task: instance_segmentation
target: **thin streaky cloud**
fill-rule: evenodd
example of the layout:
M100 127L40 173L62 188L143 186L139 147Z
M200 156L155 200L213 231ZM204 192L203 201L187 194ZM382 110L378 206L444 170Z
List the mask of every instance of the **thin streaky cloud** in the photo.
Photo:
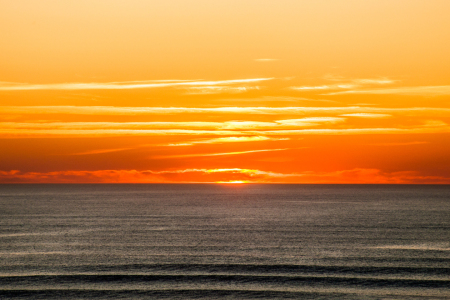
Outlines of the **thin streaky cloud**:
M396 82L396 81L389 79L385 78L373 79L346 79L339 77L335 78L331 77L332 78L324 78L329 80L342 82L338 84L325 85L309 86L293 86L289 89L300 91L311 91L318 90L316 91L325 90L337 90L344 89L346 90L359 88L368 85L381 85L392 84ZM345 93L343 92L334 92L337 93Z
M325 90L344 89L349 89L357 87L357 85L351 84L338 84L334 85L330 85L312 86L296 86L290 87L290 89L300 91L319 90Z
M332 74L328 74L323 77L323 79L331 81L340 82L347 82L360 85L379 85L392 84L394 83L399 81L397 80L390 79L386 77L372 78L348 78L341 76Z
M257 59L254 59L254 61L261 62L268 62L279 61L279 59L271 58L261 58Z
M336 92L325 94L328 95L351 94L394 94L398 95L421 96L435 96L450 95L450 85L444 86L428 86L406 87L402 87L385 89L381 89L353 90Z
M190 168L192 169L168 170L158 171L154 171L148 170L143 172L148 172L152 174L174 174L197 173L203 173L207 174L222 173L226 173L243 174L251 176L260 175L266 175L276 177L302 176L302 174L288 173L280 173L268 171L264 171L256 169L232 168L226 168L206 169L202 169Z
M190 79L192 80L186 79L168 79L166 80L145 80L127 81L120 81L110 82L111 83L116 84L120 84L139 83L167 83L186 82L191 82L202 81L202 79Z
M256 169L232 168L218 168L216 169L183 169L179 170L149 171L153 174L173 174L196 173L203 173L207 174L222 173L226 173L243 174L251 176L263 175L275 177L283 177L298 176L302 176L301 174L289 173L280 173L268 171L264 171Z
M259 150L239 151L233 152L215 153L189 154L177 155L157 156L152 157L154 158L176 158L197 157L202 157L219 156L238 155L251 153L266 152L282 151L289 150L289 148L285 148L283 149L263 149Z
M0 122L1 129L13 129L22 130L31 129L50 130L57 129L74 130L78 129L85 130L89 129L93 130L102 129L130 129L135 130L158 129L206 129L229 130L269 129L276 129L282 127L304 127L317 126L321 124L332 124L344 121L346 118L326 117L317 117L313 118L292 119L282 120L277 120L273 122L243 121L206 122L117 122L30 122L26 123L22 122Z
M202 130L170 129L151 130L141 129L85 129L45 129L41 130L37 129L0 129L0 136L11 138L37 138L48 137L77 136L81 137L86 136L123 136L127 135L136 136L168 136L166 135L179 136L250 136L260 135L267 136L281 136L286 137L300 135L352 135L375 134L412 134L435 133L450 133L450 126L443 126L443 124L439 124L435 127L429 126L422 126L418 128L358 128L336 129L318 129L268 130Z
M136 136L164 136L168 135L177 136L216 136L251 135L255 135L255 133L239 131L225 130L199 130L177 129L156 129L152 130L140 129L72 129L74 130L66 129L45 129L41 130L37 129L23 129L19 130L15 129L0 129L0 136L3 135L13 138L21 137L34 138L49 136L61 137L62 136L119 136L131 135Z
M301 97L283 96L261 96L263 97L253 98L228 98L216 99L213 101L220 102L233 102L240 103L240 104L244 102L278 102L276 103L283 102L316 102L335 103L339 103L339 101L322 99L314 99Z
M226 93L236 94L239 93L244 93L253 90L258 90L261 88L258 86L240 86L236 87L232 86L199 86L197 87L189 87L184 89L188 89L187 90L186 94L193 95L213 94Z
M433 127L445 126L449 125L441 120L427 120L423 125L423 126L428 127Z
M16 114L20 115L31 114L60 114L83 115L138 115L161 114L170 114L191 113L196 114L211 113L224 114L222 113L251 114L294 114L317 113L335 113L339 114L350 113L397 113L418 114L416 113L450 114L450 108L434 107L413 107L391 108L360 106L322 107L314 107L310 106L302 107L267 107L263 106L259 107L167 107L128 107L106 106L0 106L0 114L5 114L9 115Z
M226 137L210 139L206 139L193 141L189 141L180 143L175 143L163 145L166 146L190 146L196 144L217 144L235 142L253 142L258 141L279 140L288 140L284 138L271 138L264 136L251 136L245 137L247 136L239 137Z
M281 121L269 122L247 121L226 121L228 122L224 122L220 129L239 130L248 130L252 129L256 130L263 129L276 129L276 127L289 126L294 126L290 124L286 125L280 122ZM302 122L304 123L299 122L296 126L315 126L319 124L308 122Z
M0 122L1 129L40 129L44 130L47 129L82 129L80 130L89 129L130 129L134 130L157 129L178 129L182 128L186 129L193 128L206 128L213 129L226 127L226 122L47 122L43 123L39 122L28 123L10 122Z
M353 113L349 114L343 114L339 116L343 116L348 117L367 118L383 118L392 117L392 115L388 114L384 114L366 113Z
M280 173L268 171L264 171L255 169L246 169L236 168L233 168L229 169L208 169L202 172L209 173L225 173L223 172L230 173L239 173L248 175L252 176L259 175L264 175L274 177L284 177L297 176L301 176L301 175L289 173Z
M313 126L321 124L319 123L330 124L334 124L336 123L343 122L347 119L346 118L338 117L311 117L307 118L295 119L277 120L275 122L277 123L284 126Z
M170 81L158 82L152 81L144 82L146 81L138 82L134 81L128 82L89 83L68 83L46 84L27 84L23 83L7 84L0 84L0 91L10 91L33 90L113 90L134 89L153 88L193 86L209 86L233 84L258 82L272 80L275 78L252 78L250 79L238 79L230 80L208 81Z
M417 128L358 128L336 129L310 129L288 130L264 131L259 131L260 134L271 136L275 136L282 135L280 136L299 135L351 135L374 134L408 134L431 133L446 133L450 132L450 126L428 127L424 126Z
M263 101L282 101L299 102L303 101L312 102L321 102L334 103L338 103L338 101L331 100L325 99L315 99L300 97L280 96L265 96L261 98L258 98L262 100Z
M355 79L351 80L352 83L364 85L379 85L392 84L398 81L385 78L382 79Z
M370 144L368 145L377 146L401 146L418 145L429 144L429 142L423 141L415 141L411 142L407 142L389 143L378 143Z
M82 155L90 155L101 154L117 152L136 149L134 148L117 148L115 149L101 149L89 151L76 153L75 153L69 155L77 155L75 156Z
M245 142L267 141L272 140L272 141L283 140L290 140L287 138L271 138L263 136L242 136L238 137L225 137L210 139L206 139L189 141L180 143L175 143L159 145L157 146L191 146L195 144L220 144L224 143ZM141 148L149 147L153 147L156 145L147 144L139 145L135 147L130 148L100 149L82 152L70 154L71 155L91 155L109 153L115 152L119 152Z

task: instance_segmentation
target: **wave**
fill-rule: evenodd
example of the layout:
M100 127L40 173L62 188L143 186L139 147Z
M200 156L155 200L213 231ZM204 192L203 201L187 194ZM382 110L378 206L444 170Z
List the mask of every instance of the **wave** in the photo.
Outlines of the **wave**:
M387 245L371 247L369 248L377 249L381 249L402 250L413 250L434 251L450 251L450 244L448 243L442 243L438 244L429 244L399 245Z
M302 265L260 264L120 264L116 265L89 265L67 266L26 266L22 265L12 266L2 266L2 270L0 273L0 279L8 277L34 276L53 275L51 276L66 275L157 275L163 274L182 275L254 275L293 276L297 276L360 277L371 277L382 278L389 277L432 279L450 278L450 267L415 267L393 266L350 266L328 265Z
M80 274L78 275L48 275L16 276L0 277L0 285L29 285L44 284L48 285L71 284L93 284L106 283L110 284L115 283L125 284L132 283L162 283L205 284L209 283L213 284L217 283L236 284L260 284L283 285L310 285L353 286L376 287L395 287L448 288L450 285L450 280L421 279L383 278L365 277L316 276L276 275L245 275L215 274L163 274L141 275L126 275L122 274L118 275L96 275Z
M94 273L98 274L107 272L124 274L131 273L144 273L167 272L179 274L188 273L205 273L212 274L216 273L239 274L312 274L347 275L445 275L450 276L450 267L411 267L389 266L352 266L330 265L303 265L281 264L119 264L115 265L89 265L67 266L59 266L56 271L62 271L68 273ZM14 266L2 266L3 274L8 271L18 271ZM39 267L34 269L30 266L17 266L28 271L39 271ZM442 262L450 262L450 260L445 260ZM46 266L47 270L53 269Z
M272 291L268 290L262 291L206 289L190 290L192 289L176 290L124 290L120 291L104 290L75 290L53 289L51 290L24 290L4 291L0 290L0 296L11 298L25 298L36 299L44 297L47 299L91 299L95 298L110 299L115 299L119 298L124 299L138 298L147 297L153 299L186 299L190 298L199 299L213 299L222 298L247 299L316 299L324 296L328 299L343 299L343 295L347 299L360 299L357 297L346 297L349 296L341 293L296 292L282 291Z
M397 293L389 291L373 292L367 291L360 293L353 291L340 292L331 290L321 291L290 291L271 289L257 290L235 289L209 289L156 289L152 290L144 289L125 289L121 290L95 289L39 289L29 290L25 289L17 290L0 290L0 297L24 299L345 299L354 300L359 299L363 296L364 299L380 299L380 295L384 299L396 297L392 299L448 299L446 295L437 293L437 294L427 296L420 293Z

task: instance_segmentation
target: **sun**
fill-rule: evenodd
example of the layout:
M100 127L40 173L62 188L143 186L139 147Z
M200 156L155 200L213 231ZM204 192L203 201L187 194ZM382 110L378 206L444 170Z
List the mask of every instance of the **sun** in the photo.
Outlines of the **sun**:
M248 181L236 180L232 180L230 181L218 181L215 183L219 183L223 184L221 183L230 184L240 184L251 183Z

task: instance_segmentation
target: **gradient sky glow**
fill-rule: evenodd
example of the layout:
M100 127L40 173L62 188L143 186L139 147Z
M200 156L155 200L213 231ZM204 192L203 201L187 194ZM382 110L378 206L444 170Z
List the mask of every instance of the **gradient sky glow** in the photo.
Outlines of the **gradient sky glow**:
M0 141L0 183L151 183L156 182L363 183L450 183L450 0L328 0L300 1L294 0L196 1L128 0L68 1L0 0Z

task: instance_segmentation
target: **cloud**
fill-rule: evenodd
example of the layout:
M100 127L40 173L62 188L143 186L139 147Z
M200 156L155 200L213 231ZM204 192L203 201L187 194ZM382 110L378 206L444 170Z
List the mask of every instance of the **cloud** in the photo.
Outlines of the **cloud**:
M1 128L4 129L21 129L60 130L100 130L104 129L131 130L160 129L216 129L225 128L227 122L44 122L30 122L26 123L14 122L0 122Z
M295 102L300 102L304 101L309 102L319 102L334 103L338 103L337 101L324 99L313 99L301 97L281 96L265 96L255 99L243 99L240 101L275 101L280 102L278 101ZM232 100L234 99L229 99Z
M324 183L347 184L450 184L450 177L427 175L423 175L416 171L386 172L378 169L374 169L354 168L356 169L333 171L335 172L303 172L301 180L306 183Z
M380 78L378 79L352 79L351 82L356 84L365 85L379 85L392 84L396 82L396 80L393 80L385 78Z
M377 85L392 84L398 81L399 80L393 80L386 77L372 78L348 78L341 76L333 74L328 74L323 77L323 78L330 81L341 82L349 82L354 84L363 85Z
M241 102L245 101L252 102L267 102L272 101L281 102L279 101L288 102L317 102L334 103L338 103L340 102L334 100L320 99L314 99L301 97L283 96L262 96L262 97L251 99L248 98L244 99L229 99L229 101L237 101Z
M415 107L393 108L351 106L335 107L198 107L150 107L56 106L0 106L0 117L4 115L9 117L24 118L29 115L36 115L39 120L24 122L0 122L0 136L5 137L35 137L88 136L110 136L137 135L142 136L171 135L186 136L193 135L202 136L247 137L262 136L269 137L313 134L317 135L354 134L436 133L449 132L449 125L445 122L450 115L450 108ZM121 116L163 114L207 114L210 118L214 113L222 118L237 119L217 122L199 121L178 122L174 121L158 122L59 122L51 121L52 115L59 114ZM401 125L397 124L393 127L385 127L357 128L350 123L337 126L323 127L344 122L348 117L367 118L373 119L390 117L399 114L409 116L417 116L428 121L420 125ZM271 121L238 120L253 114L274 115ZM206 119L199 115L195 118ZM299 118L299 114L306 117Z
M273 128L277 126L277 123L271 122L267 122L247 121L225 121L221 127L221 129L230 130L235 130L264 129Z
M155 88L173 87L210 86L224 85L246 83L251 83L272 80L275 78L252 78L250 79L245 79L223 80L216 81L194 80L160 80L138 81L113 82L103 83L67 83L45 84L10 83L0 82L0 91L13 91L36 90L117 90L132 89Z
M168 170L157 171L149 170L96 170L92 171L88 170L73 170L46 172L21 172L18 170L4 171L0 171L0 183L155 183L184 182L209 182L230 181L238 179L246 181L265 181L271 178L284 178L297 175L293 174L285 174L267 171L253 169L233 168L199 169L192 169Z
M179 129L157 130L24 130L20 131L14 130L0 130L0 136L12 138L27 138L54 137L61 137L65 136L78 137L101 136L165 136L170 135L175 136L187 136L191 135L200 136L222 135L226 136L237 135L257 135L259 134L271 136L285 136L308 135L356 135L379 134L412 134L435 133L450 133L450 127L432 128L412 128L408 129L402 128L361 128L339 129L313 129L291 130L276 130L270 131L266 130L254 131L236 131L214 130L185 130Z
M418 145L427 144L430 142L420 141L415 141L411 142L406 142L388 143L380 143L370 144L368 145L379 146L401 146Z
M0 122L0 128L4 130L130 130L175 129L180 130L193 129L226 130L275 129L283 127L307 127L320 125L320 123L336 123L344 120L344 118L320 117L315 118L294 119L282 120L277 120L273 122L243 121L206 122L116 122L30 122L26 123L22 122Z
M323 78L330 81L345 82L350 82L358 84L392 84L398 81L399 80L393 80L386 77L372 78L348 78L341 76L333 74L328 74L323 77Z
M339 81L343 83L329 85L309 86L298 86L290 87L291 89L299 91L327 90L351 89L358 88L365 85L380 85L391 84L396 81L385 78L369 79L346 79L342 77L330 76L326 76L325 79L335 81ZM336 94L341 93L346 93L344 92L336 92Z
M450 86L427 86L407 87L403 87L384 89L379 89L355 90L336 92L326 94L328 95L351 94L392 94L399 95L422 96L437 96L450 95Z
M234 94L247 92L253 90L258 90L261 88L258 86L251 86L253 87L245 86L236 87L226 86L199 86L197 87L191 87L187 88L187 94L195 95L210 94L228 93L232 93Z
M111 123L113 124L95 126L95 122L87 122L90 124L81 124L78 126L74 123L58 123L62 127L52 127L55 123L14 123L8 122L0 123L0 136L12 138L24 138L55 137L70 136L74 137L95 136L122 136L126 135L135 136L161 136L168 135L187 136L191 135L198 136L212 136L216 135L229 136L281 136L286 137L300 135L346 135L369 134L407 134L430 133L446 133L450 132L450 127L440 121L429 122L418 127L400 128L328 128L306 129L282 129L288 127L311 126L320 125L317 123L305 123L301 122L302 118L292 120L281 120L274 123L270 122L227 122L219 123L221 127L217 127L206 129L190 129L176 128L146 129L144 124L143 127L135 126L134 128L126 127L128 125ZM277 122L288 122L284 124L277 123ZM169 126L176 126L172 122ZM206 126L201 124L199 127Z
M350 84L337 84L335 85L331 85L311 86L294 86L289 88L291 89L300 91L317 90L330 90L343 89L347 89L356 88L357 86L358 85Z
M300 97L280 96L260 96L262 97L252 98L228 98L216 99L213 101L228 102L235 102L239 103L246 102L272 102L270 101L277 102L290 102L311 101L317 101L332 102L337 103L337 101L327 100L318 100Z
M261 62L270 62L277 61L280 59L268 58L261 58L257 59L254 59L254 61Z
M264 171L253 169L230 168L229 168L224 168L226 169L206 169L208 170L203 169L201 170L207 173L230 173L245 174L250 176L250 177L258 175L262 175L272 177L286 177L297 176L297 174L289 174L273 172Z
M206 122L154 122L25 122L0 122L0 128L4 130L112 130L136 130L159 129L178 129L182 130L189 129L204 129L227 130L271 129L283 127L307 127L320 125L320 123L336 123L345 120L344 118L330 117L316 117L314 118L291 119L283 120L277 120L273 122L243 121Z
M312 106L298 107L222 107L126 107L104 106L0 106L0 114L4 115L55 114L88 115L139 115L192 113L191 114L255 114L296 114L319 113L334 113L338 114L351 113L384 113L421 114L426 113L450 115L450 108L426 107L414 107L392 108L352 106L330 107L316 107Z
M152 158L177 158L196 157L200 157L219 156L238 155L251 153L268 152L281 151L290 150L287 148L283 149L263 149L259 150L239 151L233 152L215 153L211 153L191 154L176 155L156 156Z
M286 138L271 138L264 136L243 136L239 137L225 137L210 139L205 139L201 140L191 141L181 143L169 144L163 146L188 146L196 144L217 144L235 142L253 142L258 141L279 140L289 140Z
M87 170L81 171L73 170L46 172L22 172L18 170L0 171L0 183L7 183L155 183L184 182L243 182L304 183L367 184L371 183L388 184L450 184L450 177L429 175L425 175L415 171L386 172L378 169L369 169L359 168L329 172L281 173L254 169L236 168L221 168L209 169L193 168L191 169L165 170L158 171L148 170L97 170L91 171Z
M325 128L321 129L303 129L293 130L259 131L260 134L271 136L275 136L279 135L283 136L306 135L354 135L377 134L410 134L433 133L450 133L450 127L448 126L430 127L422 126L418 128L356 128L334 129L329 129Z
M34 129L24 129L20 130L14 129L0 129L0 136L6 136L12 138L16 138L25 137L29 138L50 137L56 137L69 136L73 137L102 136L123 136L127 135L134 136L164 136L168 135L185 136L193 135L196 136L204 135L208 136L221 135L229 136L238 135L255 135L254 132L247 132L227 130L199 130L177 129L156 129L152 130L138 129L48 129L44 130Z
M440 120L427 120L423 126L428 127L436 127L447 126L448 124Z
M384 118L391 117L391 115L389 114L384 114L366 113L353 113L349 114L343 114L339 116L343 116L350 117L367 118Z
M311 118L291 119L284 120L280 120L274 121L277 123L284 126L316 126L321 124L319 123L328 124L333 124L345 121L345 118L335 117L309 117Z
M125 151L128 150L132 150L136 148L118 148L114 149L101 149L89 151L82 152L70 154L73 155L91 155L108 153Z
M289 138L271 138L263 136L242 136L240 137L225 137L210 139L193 140L185 142L157 145L155 146L191 146L197 144L217 144L239 142L249 142L266 141L289 140ZM99 149L70 154L68 155L92 155L108 153L118 152L148 147L153 147L156 145L148 144L140 145L130 148L123 148L103 149Z

